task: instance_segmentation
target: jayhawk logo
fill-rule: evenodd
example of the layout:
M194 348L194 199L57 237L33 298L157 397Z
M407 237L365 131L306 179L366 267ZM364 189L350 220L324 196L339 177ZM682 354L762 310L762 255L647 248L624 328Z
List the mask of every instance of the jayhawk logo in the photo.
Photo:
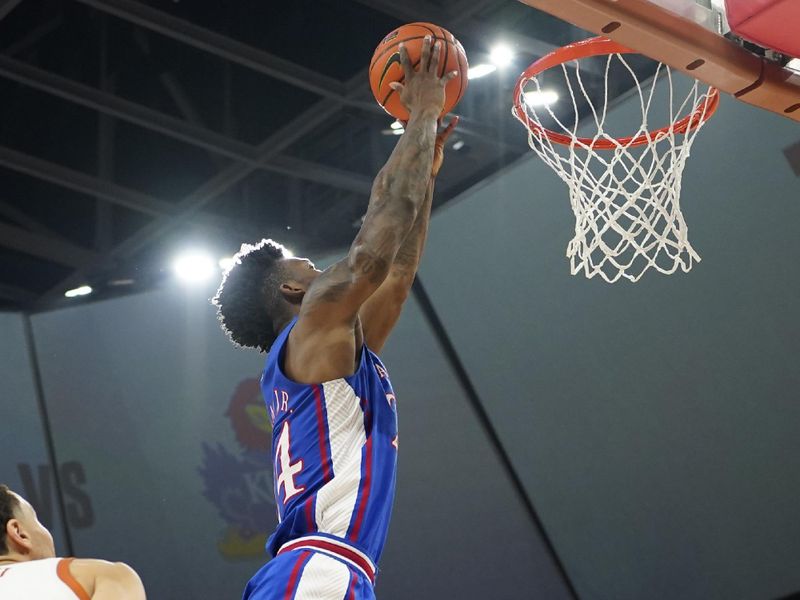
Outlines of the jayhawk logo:
M219 552L227 558L247 558L263 556L266 539L275 526L275 508L272 467L269 457L272 428L261 394L259 380L250 378L241 381L232 395L225 415L230 419L239 447L232 451L220 443L203 445L203 465L198 469L205 482L204 496L214 504L227 524L227 528L218 543Z

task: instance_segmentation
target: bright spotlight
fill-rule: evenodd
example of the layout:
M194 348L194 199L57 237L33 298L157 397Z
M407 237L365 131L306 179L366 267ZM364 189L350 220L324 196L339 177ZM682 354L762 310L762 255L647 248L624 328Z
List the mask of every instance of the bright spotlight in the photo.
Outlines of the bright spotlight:
M497 67L495 65L482 63L469 68L468 73L468 80L476 79L484 76L496 71Z
M70 298L87 295L92 293L93 288L87 285L84 285L79 287L69 290L64 293L65 297Z
M390 128L393 130L403 129L404 127L402 123L398 120L395 120L395 121L391 123Z
M222 257L218 262L219 267L223 270L227 270L231 268L236 262L233 257Z
M514 55L512 51L508 46L500 44L491 49L490 55L490 59L493 64L498 67L505 67L511 64Z
M173 264L173 268L177 276L182 280L188 282L200 282L208 279L213 275L215 270L213 260L207 254L199 253L187 253L177 258Z
M284 257L289 258L291 258L295 256L295 254L289 249L285 247L283 249Z
M537 90L537 91L524 92L523 96L525 104L532 107L541 106L548 106L557 102L559 98L558 93L552 90Z

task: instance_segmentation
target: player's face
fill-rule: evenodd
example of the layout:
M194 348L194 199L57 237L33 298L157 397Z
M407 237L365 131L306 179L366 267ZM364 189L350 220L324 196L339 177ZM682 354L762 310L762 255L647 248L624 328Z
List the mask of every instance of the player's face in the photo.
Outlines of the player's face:
M35 511L31 505L22 497L14 493L19 502L19 506L16 517L21 524L24 531L27 536L27 541L29 545L30 559L34 560L46 558L51 558L56 556L53 539L50 533L39 521Z

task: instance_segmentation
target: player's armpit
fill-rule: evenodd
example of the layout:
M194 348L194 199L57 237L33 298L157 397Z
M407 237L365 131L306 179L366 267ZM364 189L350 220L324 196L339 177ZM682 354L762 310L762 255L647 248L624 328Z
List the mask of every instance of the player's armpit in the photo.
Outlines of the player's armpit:
M380 352L399 318L404 304L408 297L414 278L414 273L396 271L392 271L380 287L361 308L359 313L364 335L364 341L370 350L376 353Z
M300 383L318 383L351 375L355 370L359 352L363 342L360 331L356 326L359 309L366 299L381 285L389 270L390 260L377 255L351 251L349 255L322 273L313 283L303 298L297 322L289 337L283 366L287 376Z
M137 573L126 564L118 562L114 563L102 560L90 559L75 559L70 565L70 571L75 579L80 583L93 600L147 600L144 587Z

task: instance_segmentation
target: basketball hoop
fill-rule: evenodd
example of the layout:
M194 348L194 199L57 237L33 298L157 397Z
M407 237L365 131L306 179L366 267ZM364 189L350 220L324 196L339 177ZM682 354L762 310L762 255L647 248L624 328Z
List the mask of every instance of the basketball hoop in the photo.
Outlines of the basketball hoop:
M572 208L576 218L575 236L566 248L573 276L582 270L588 279L598 275L611 284L623 277L635 283L649 267L670 275L680 268L687 273L700 258L688 241L686 225L679 204L682 173L696 135L719 106L719 91L695 81L682 101L671 67L660 63L650 83L640 80L623 56L635 51L603 37L597 37L561 48L538 60L520 75L515 88L513 114L528 130L529 145L568 186ZM609 75L612 65L632 78L641 111L641 124L631 136L615 137L605 130L609 106ZM525 92L542 91L540 78L544 72L560 65L572 101L573 117L565 116L565 111L554 112L551 106L538 107L525 100ZM595 56L607 56L601 106L595 107L581 72L579 60ZM669 123L659 129L649 129L650 112L666 102L669 106L663 119ZM574 62L575 70L571 77L566 64ZM543 126L543 118L554 124L550 128ZM589 106L581 115L578 103Z

